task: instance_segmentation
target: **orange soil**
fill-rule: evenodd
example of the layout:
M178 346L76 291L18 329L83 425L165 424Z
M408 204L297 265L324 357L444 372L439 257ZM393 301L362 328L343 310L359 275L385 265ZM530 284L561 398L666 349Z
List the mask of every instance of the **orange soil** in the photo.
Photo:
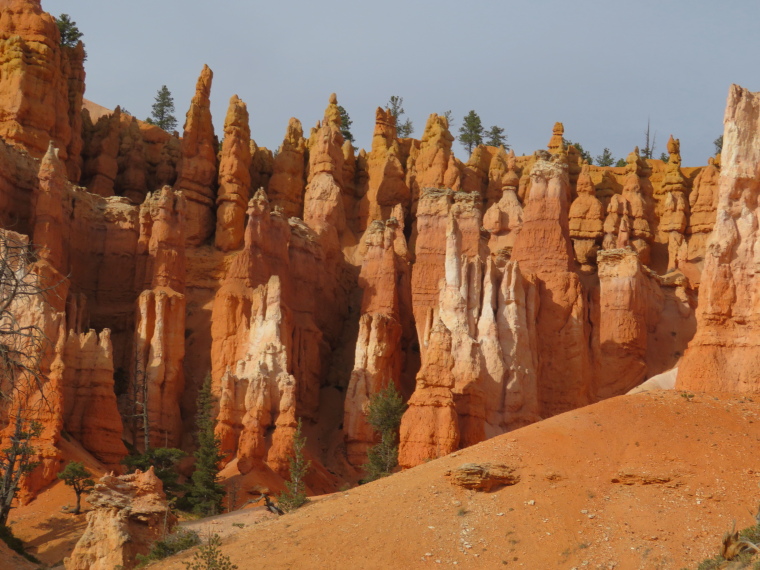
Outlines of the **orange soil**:
M374 483L324 497L291 514L274 519L263 517L257 508L238 514L236 520L249 522L225 534L223 549L242 570L257 568L420 568L443 565L473 568L554 568L679 569L716 554L721 536L735 521L738 529L755 523L751 515L758 503L760 472L757 459L760 437L760 403L728 395L696 395L691 401L677 392L650 392L616 398L543 421ZM517 467L522 479L518 484L488 493L463 490L450 484L443 473L466 462L506 463ZM180 569L194 552L190 550L151 568Z

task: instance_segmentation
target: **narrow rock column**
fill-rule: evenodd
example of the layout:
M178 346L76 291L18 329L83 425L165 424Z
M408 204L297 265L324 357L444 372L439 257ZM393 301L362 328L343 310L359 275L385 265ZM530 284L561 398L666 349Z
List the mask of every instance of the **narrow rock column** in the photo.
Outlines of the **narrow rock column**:
M183 192L187 201L185 240L188 246L196 246L202 244L213 234L215 226L214 217L214 209L216 193L217 159L214 144L214 132L210 108L210 93L213 75L209 66L204 66L196 86L196 91L187 114L181 146L181 161L175 188Z
M250 173L251 162L249 117L246 105L234 94L231 99L225 122L219 174L219 194L217 198L217 220L215 242L216 247L224 252L237 249L242 245L245 222L245 212L249 198L251 178Z

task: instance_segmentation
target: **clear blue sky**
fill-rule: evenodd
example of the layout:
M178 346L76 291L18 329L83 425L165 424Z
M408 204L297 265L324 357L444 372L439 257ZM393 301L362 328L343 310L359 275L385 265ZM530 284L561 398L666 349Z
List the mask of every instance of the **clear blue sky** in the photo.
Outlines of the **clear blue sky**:
M370 3L340 0L260 1L133 0L126 2L43 0L43 8L54 15L68 13L83 32L88 53L86 98L110 108L120 104L140 118L148 116L157 89L166 84L173 93L181 126L203 63L213 68L212 113L219 132L230 96L237 93L248 105L253 139L270 149L280 145L290 116L300 118L306 131L320 119L332 91L354 120L352 130L358 147L370 147L376 106L384 106L391 95L402 95L407 115L414 122L416 138L421 136L428 113L453 110L455 135L463 116L473 108L487 127L493 124L505 127L510 143L520 155L546 146L555 120L564 122L567 138L579 142L595 156L608 146L616 157L625 156L636 145L642 146L648 117L657 136L657 157L671 133L680 139L685 165L702 165L713 152L713 140L722 133L722 118L729 85L735 83L760 92L758 60L760 53L760 3L756 0L692 1L547 0L455 1L388 0ZM466 161L466 152L456 144L455 154Z

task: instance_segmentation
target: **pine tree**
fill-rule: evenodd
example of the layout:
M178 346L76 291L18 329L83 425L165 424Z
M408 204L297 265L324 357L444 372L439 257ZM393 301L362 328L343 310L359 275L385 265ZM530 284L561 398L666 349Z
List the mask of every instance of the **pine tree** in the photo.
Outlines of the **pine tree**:
M175 110L173 98L167 86L163 85L158 91L153 105L151 117L145 121L160 127L169 133L177 129L178 123L176 118L173 114Z
M446 118L448 125L449 130L453 129L454 122L451 109L446 111L444 113L443 111L442 116Z
M609 149L605 147L601 155L597 155L596 159L599 166L606 167L613 166L616 162Z
M723 142L723 135L721 135L713 141L713 143L715 147L716 155L721 153L722 152Z
M74 511L72 513L77 516L80 512L81 504L81 495L87 492L93 488L95 483L90 472L86 468L83 463L73 461L68 463L64 469L57 475L58 479L63 480L66 485L73 487L76 495L76 503Z
M60 33L60 45L71 48L76 47L83 35L78 28L75 22L71 20L69 14L62 14L55 20Z
M211 377L208 373L198 394L196 422L198 442L198 448L194 454L196 460L194 473L192 474L186 497L187 502L191 505L194 512L204 516L208 516L222 512L222 503L225 493L223 486L218 483L219 464L224 456L220 450L220 442L214 433L215 423L213 416L214 399L211 390Z
M507 137L504 133L505 129L494 125L484 132L484 135L487 137L485 143L487 145L497 147L504 146L505 150L509 150L510 147L507 143Z
M586 161L589 165L593 164L593 159L590 153L584 149L580 143L577 143L563 137L563 143L566 148L572 145L580 154L582 159Z
M231 563L230 558L222 553L221 548L221 539L218 534L209 534L204 545L200 546L193 559L182 563L185 565L186 570L237 570L238 566Z
M390 111L396 121L397 135L400 138L406 138L412 135L414 130L412 121L408 118L402 121L402 117L405 113L403 106L403 97L393 95L390 98L385 108Z
M343 106L339 105L338 108L340 114L341 120L341 132L345 140L347 140L353 143L354 142L354 138L350 130L352 122L348 113Z
M468 154L471 154L473 148L483 143L483 129L480 117L478 115L473 109L463 118L463 123L459 130L459 135L458 140L467 150Z
M293 454L289 459L290 480L285 482L286 491L277 496L278 505L282 510L286 512L294 510L304 505L308 500L306 493L306 489L305 478L309 471L311 466L311 462L305 458L304 451L306 444L306 439L302 432L302 423L299 417L293 440Z
M402 396L396 389L394 383L390 382L387 387L374 394L370 398L366 416L367 421L381 436L381 441L368 451L368 463L364 466L367 475L363 481L368 482L390 475L398 463L398 434L402 416L407 407L403 402Z

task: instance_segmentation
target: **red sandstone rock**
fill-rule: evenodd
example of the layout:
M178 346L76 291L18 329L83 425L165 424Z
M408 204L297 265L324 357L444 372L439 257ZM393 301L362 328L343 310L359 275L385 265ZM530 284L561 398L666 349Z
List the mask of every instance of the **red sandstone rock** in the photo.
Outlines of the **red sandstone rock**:
M358 284L364 291L354 363L344 405L344 428L348 460L356 467L366 463L366 450L375 443L376 435L365 419L365 410L371 396L392 383L401 391L401 381L404 353L402 346L403 334L401 296L410 289L409 256L403 234L403 227L395 217L385 222L374 221L364 234L362 247L366 248Z
M84 73L82 65L84 51L81 45L74 48L60 48L60 37L54 18L42 10L39 0L6 0L0 13L0 58L2 69L0 73L0 137L25 149L36 158L43 157L51 140L60 151L61 159L67 163L69 175L77 181L81 167L81 123L80 115L84 85Z
M63 210L62 205L67 183L65 167L58 158L58 152L51 143L47 152L41 161L39 173L39 191L35 193L34 208L34 226L33 235L37 255L48 262L62 275L68 272L68 252L63 241Z
M186 300L184 295L185 281L184 225L185 203L182 193L165 186L161 191L149 195L141 207L141 232L138 251L144 255L145 271L144 278L147 289L140 294L136 303L133 355L130 365L130 382L129 393L136 394L140 406L147 405L150 428L151 446L161 441L165 447L177 447L183 431L179 405L180 397L184 390L185 320ZM147 386L147 401L142 388L143 384ZM132 397L131 405L136 406Z
M87 333L79 334L72 331L66 335L62 356L64 368L63 375L63 417L65 430L108 468L117 471L121 470L121 461L127 454L127 450L122 441L123 429L121 418L118 411L113 378L114 369L110 332L107 328L99 334L92 330Z
M435 114L431 114L428 119L420 143L419 152L414 162L415 177L411 189L413 203L412 212L416 212L416 205L423 188L440 188L445 186L444 177L449 166L449 161L451 154L451 149L454 138L448 130L448 122L445 117Z
M575 253L575 258L585 271L591 270L596 261L596 255L603 236L603 208L602 204L595 195L595 188L589 174L588 166L584 166L577 183L577 192L578 196L573 202L569 211L569 227Z
M281 207L286 216L291 217L295 216L303 218L303 206L305 186L305 161L306 145L301 124L297 119L291 118L288 125L284 139L277 156L274 160L272 177L269 182L268 194L273 205Z
M120 136L121 112L118 106L112 114L101 116L94 126L89 121L89 113L85 112L85 129L90 131L86 137L84 152L85 157L82 178L82 184L87 187L89 192L105 197L114 195L114 185L119 167L117 159L120 147Z
M145 151L145 144L137 120L133 117L124 115L122 121L127 120L126 128L121 128L120 138L119 156L117 160L118 172L115 182L117 193L126 197L136 204L142 204L148 190L147 182L148 178L148 166Z
M601 349L599 383L596 389L597 398L605 398L624 393L643 382L648 376L646 357L649 330L654 330L663 307L663 295L657 283L643 267L636 252L628 248L607 250L599 252L600 301L601 305L600 344Z
M120 476L107 475L100 479L88 497L88 502L94 509L87 514L87 528L75 547L70 558L64 559L66 570L110 570L120 567L126 570L133 568L138 564L137 555L147 555L152 544L173 528L177 521L168 504L160 481L151 467L149 471Z
M322 256L315 234L294 218L289 222L278 209L272 212L264 190L259 190L249 204L244 248L233 261L215 298L212 315L212 376L214 391L219 395L218 434L229 457L238 456L241 472L248 472L260 461L267 461L284 475L287 469L286 458L295 425L296 415L315 418L318 405L321 367L322 334L313 322L314 296L298 294L295 289L296 282L307 291L315 290ZM265 439L266 430L275 427L276 442Z
M400 154L400 148L397 139L395 119L390 110L384 110L378 107L376 111L376 119L371 151L367 160L368 184L367 189L359 204L358 229L362 231L367 228L370 222L387 218L395 205L400 204L408 211L410 204L410 193L405 181L405 174L403 165L399 158Z
M250 192L250 169L251 163L249 118L246 106L235 94L231 99L225 122L223 143L219 171L219 194L217 198L217 223L215 239L215 246L223 251L238 249L242 243L245 223L245 212Z
M589 402L591 398L590 363L587 349L589 336L586 300L577 274L571 271L574 262L568 224L568 206L569 184L566 164L560 159L547 160L548 154L544 150L532 168L530 194L524 208L523 223L512 250L512 259L518 262L523 275L540 290L540 301L536 317L537 357L540 364L538 375L538 391L541 416L555 414Z
M733 84L730 88L724 122L724 143L720 176L717 218L707 245L697 313L697 331L679 366L676 388L686 390L760 392L760 339L756 323L758 310L757 293L757 273L749 269L756 264L755 244L757 240L757 198L760 188L760 95Z
M181 146L182 156L177 180L175 187L183 192L187 201L187 208L185 237L187 245L199 245L212 235L215 227L213 210L215 205L217 170L217 159L214 147L214 132L210 108L210 93L213 75L209 66L204 66L197 83L196 90L187 114Z

